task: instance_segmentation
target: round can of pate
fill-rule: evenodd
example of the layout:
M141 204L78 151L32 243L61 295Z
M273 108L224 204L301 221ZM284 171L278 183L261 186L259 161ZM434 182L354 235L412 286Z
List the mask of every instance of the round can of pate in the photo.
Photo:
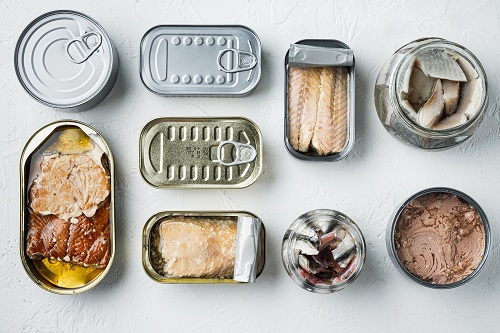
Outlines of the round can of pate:
M436 187L423 190L409 197L396 211L388 225L386 235L386 243L389 256L397 269L412 280L426 287L437 289L449 289L465 284L477 276L484 265L490 250L491 239L489 222L484 212L477 202L465 193L451 188L441 187Z
M59 10L44 14L37 18L27 26L20 36L15 49L14 61L16 73L20 82L25 89L34 99L43 104L53 108L71 111L80 111L88 109L98 104L109 94L116 80L119 65L116 51L109 37L103 28L93 19L82 13L66 10Z
M318 209L303 214L295 220L287 230L283 238L282 247L282 259L285 269L292 280L303 289L310 292L324 294L337 292L351 284L359 276L366 257L366 248L365 241L360 229L349 217L338 211L326 209Z

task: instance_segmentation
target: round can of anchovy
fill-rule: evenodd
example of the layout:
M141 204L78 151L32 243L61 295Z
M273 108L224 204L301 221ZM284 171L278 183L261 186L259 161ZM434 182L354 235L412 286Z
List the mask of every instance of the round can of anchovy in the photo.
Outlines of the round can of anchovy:
M388 224L386 232L386 245L390 259L399 271L412 280L423 286L435 289L450 289L463 285L477 276L483 267L490 251L491 239L489 222L482 208L476 201L466 194L455 189L443 187L436 187L423 190L411 196L395 211ZM476 249L470 251L471 246Z
M104 99L110 92L116 80L119 65L117 53L107 33L95 20L84 14L78 12L66 10L60 10L44 14L37 18L27 26L20 36L16 46L14 62L18 78L25 90L37 101L53 108L71 111L83 111L96 105Z

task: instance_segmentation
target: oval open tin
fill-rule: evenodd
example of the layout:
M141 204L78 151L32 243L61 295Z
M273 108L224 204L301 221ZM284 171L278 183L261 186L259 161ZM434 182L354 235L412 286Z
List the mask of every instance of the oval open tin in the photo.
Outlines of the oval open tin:
M150 29L143 37L140 48L140 73L141 79L147 89L154 93L164 96L205 96L238 97L250 94L256 87L259 82L261 74L261 43L255 32L245 26L235 25L194 26L190 25L162 25Z
M27 274L37 285L46 290L58 294L74 294L86 291L98 284L105 276L111 268L115 252L114 189L114 164L111 152L103 137L93 128L80 122L66 120L52 123L41 128L29 139L24 148L20 160L20 257ZM92 147L91 152L97 146L103 153L101 160L105 169L109 172L109 194L105 202L96 212L94 217L96 218L102 208L108 223L104 225L105 231L101 232L92 228L98 228L94 221L86 221L90 226L85 229L84 237L79 239L89 240L94 247L98 244L109 244L108 252L103 255L107 262L104 267L97 267L93 265L79 265L66 262L71 260L69 254L65 254L68 259L63 260L47 257L32 259L27 254L28 239L30 228L31 207L30 190L34 179L39 178L41 161L46 157L57 153L59 157L65 154L75 154L68 152L84 146ZM76 225L74 220L70 219L66 222L68 230ZM41 238L45 247L46 242L57 242L57 239L49 240ZM84 247L87 254L91 253L92 248ZM39 213L43 216L51 218L55 215L47 215ZM69 243L71 238L67 238L65 245ZM53 147L65 147L64 149L57 149ZM109 231L109 239L105 238ZM84 216L82 212L79 218ZM62 153L65 148L67 152ZM51 245L53 248L58 245Z
M109 94L116 80L119 65L117 53L109 37L105 31L95 20L84 14L68 10L60 10L44 14L32 21L22 33L16 45L14 61L16 72L19 80L25 89L34 99L43 104L58 109L73 111L80 111L88 109L98 104Z
M353 52L345 43L337 40L308 39L299 41L291 46L285 57L284 104L284 139L286 148L293 156L302 160L323 161L336 161L345 157L350 151L354 143L355 133L355 64ZM331 153L321 155L311 148L311 144L308 151L301 151L297 150L292 147L289 120L289 75L291 67L304 68L336 68L345 67L347 72L347 105L348 105L346 126L347 133L342 148Z
M265 264L265 231L264 226L260 219L252 213L246 212L223 212L209 211L199 212L171 211L158 213L149 218L144 227L143 232L143 245L142 254L143 266L148 276L155 281L160 283L177 284L204 284L253 282L263 271ZM250 279L244 281L234 276L230 278L198 277L175 277L169 276L162 272L163 266L166 264L162 257L161 248L161 236L160 227L162 222L181 221L191 220L195 222L198 218L206 220L215 219L226 220L238 223L235 263L234 267L235 275L240 271L240 276ZM250 233L244 228L240 229L240 223L244 222L247 226L251 223L254 227ZM245 270L252 270L251 277L245 275ZM238 264L243 273L237 268Z
M262 138L258 126L247 118L159 118L148 123L144 128L140 136L139 148L140 152L139 162L141 175L147 183L154 187L161 188L241 188L251 185L260 175L262 168Z

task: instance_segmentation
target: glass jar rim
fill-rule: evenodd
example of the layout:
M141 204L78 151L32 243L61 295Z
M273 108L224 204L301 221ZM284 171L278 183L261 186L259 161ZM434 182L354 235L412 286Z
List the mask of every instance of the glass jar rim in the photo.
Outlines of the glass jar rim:
M457 135L474 125L484 111L487 106L487 100L488 86L486 74L482 65L475 55L471 51L459 44L441 38L433 37L428 39L429 41L415 47L405 54L403 59L399 63L392 78L392 85L393 89L390 90L391 98L391 103L406 126L412 130L417 130L425 134L435 137L447 137L451 135ZM408 61L410 61L411 57L423 50L431 47L440 47L447 48L453 51L457 52L469 62L479 74L479 76L483 81L483 92L477 112L463 124L443 130L436 130L424 127L419 124L415 121L404 111L398 96L398 84L402 69L408 65ZM408 43L407 45L416 42L422 42L426 40L425 38Z

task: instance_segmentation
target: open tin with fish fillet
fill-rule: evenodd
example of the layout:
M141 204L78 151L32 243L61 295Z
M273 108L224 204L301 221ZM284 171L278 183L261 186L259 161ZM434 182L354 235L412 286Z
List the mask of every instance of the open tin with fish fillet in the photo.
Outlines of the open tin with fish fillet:
M286 271L293 281L306 291L324 294L337 292L348 286L359 276L366 257L366 247L364 238L361 231L353 220L342 213L334 210L324 209L318 209L303 214L294 221L284 234L282 245L282 260Z
M462 285L470 281L477 276L484 266L490 251L491 243L491 234L490 227L486 214L478 203L468 195L458 190L445 187L436 187L420 191L410 197L400 206L396 209L387 226L386 235L386 244L390 259L399 271L412 280L423 286L435 289L451 289Z
M259 128L250 119L236 117L234 118L161 118L153 120L144 127L140 136L139 149L140 172L144 180L153 187L162 188L244 188L255 182L262 170L262 137Z
M227 283L246 283L253 282L261 273L265 264L265 232L264 225L258 217L248 212L194 212L173 211L154 214L146 223L143 232L143 266L149 277L160 283L204 284Z
M111 152L103 137L93 128L79 121L60 121L44 126L31 137L25 146L20 161L20 257L27 274L41 288L57 294L74 294L86 291L98 284L109 271L114 257L115 249L114 226L114 164Z
M294 156L302 160L335 161L342 159L348 154L354 143L355 117L355 68L353 51L345 44L336 40L309 39L300 41L290 46L285 58L285 108L284 131L285 144L289 152Z
M156 94L163 96L201 96L224 97L239 97L248 95L255 89L260 80L261 74L261 44L257 34L247 27L238 25L162 25L150 29L144 36L141 42L140 59L140 73L141 79L147 89Z

